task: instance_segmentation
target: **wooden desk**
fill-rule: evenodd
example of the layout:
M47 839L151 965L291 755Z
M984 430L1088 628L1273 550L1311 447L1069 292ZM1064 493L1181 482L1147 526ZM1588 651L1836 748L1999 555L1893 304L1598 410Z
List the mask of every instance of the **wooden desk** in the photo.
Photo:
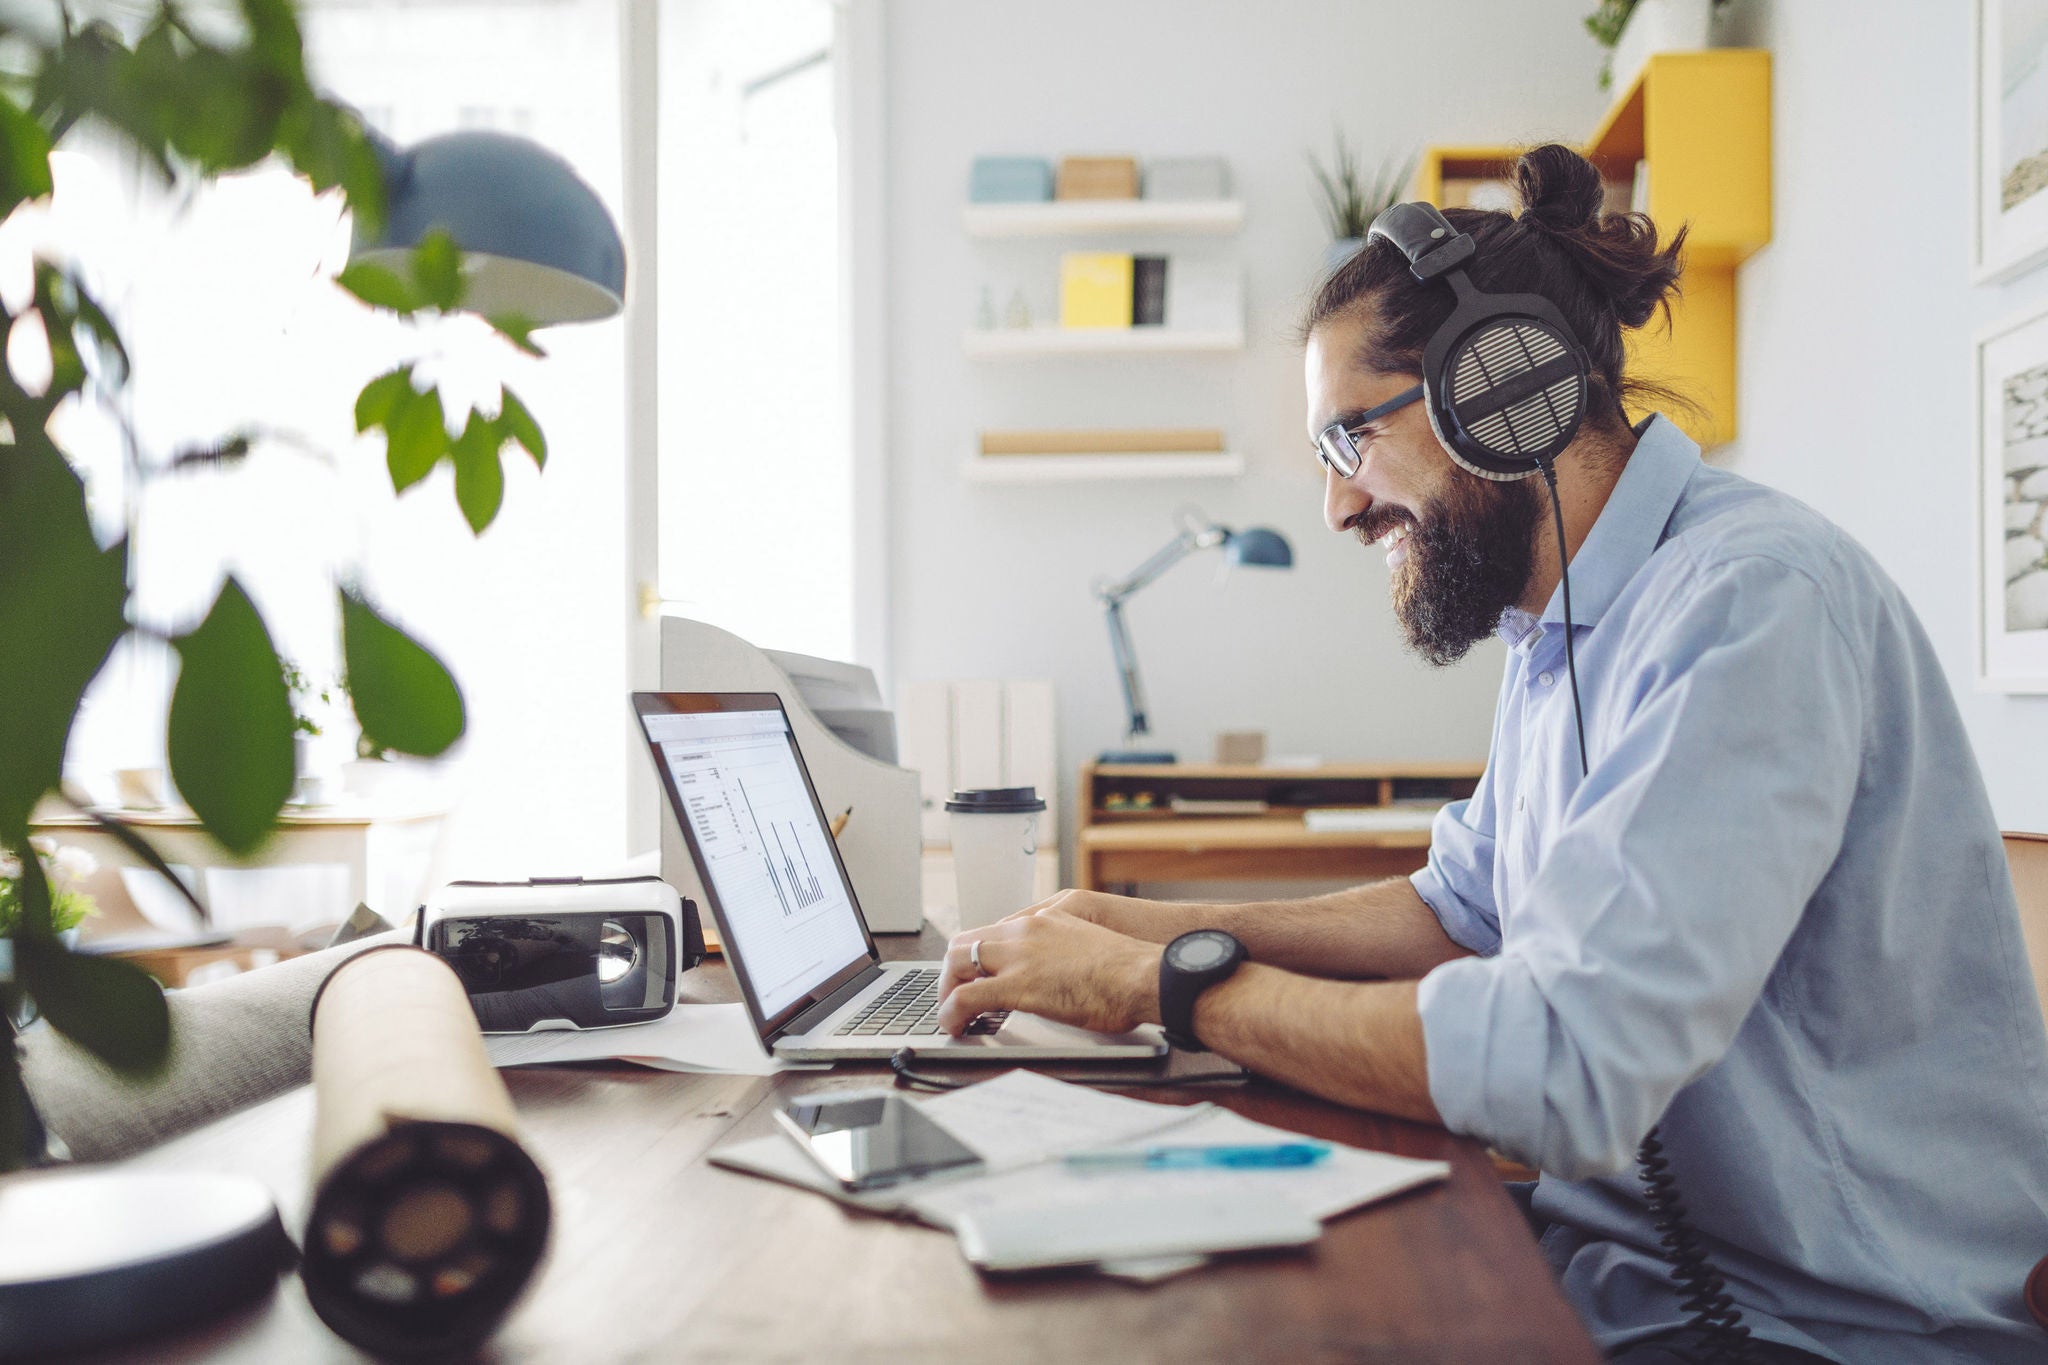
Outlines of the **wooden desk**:
M1298 769L1205 764L1141 765L1085 765L1080 773L1075 883L1084 890L1149 881L1338 879L1361 881L1411 873L1425 863L1430 838L1426 830L1316 832L1304 825L1303 812L1316 806L1379 807L1410 797L1452 799L1470 794L1482 770L1476 764L1338 764ZM1234 816L1175 813L1169 803L1176 796L1205 800L1251 799L1267 803L1264 813ZM1133 807L1133 797L1150 797L1150 805Z
M1249 1116L1326 1138L1452 1162L1450 1181L1335 1219L1309 1253L1239 1258L1145 1289L1070 1271L991 1282L967 1267L948 1233L850 1211L813 1194L708 1166L706 1152L730 1141L772 1132L772 1108L796 1092L876 1084L879 1064L761 1078L686 1075L597 1065L506 1072L529 1143L552 1179L556 1221L551 1256L487 1355L492 1362L679 1361L1162 1362L1597 1362L1600 1357L1553 1283L1520 1216L1478 1144L1421 1125L1350 1112L1271 1084L1148 1092L1171 1102L1217 1101ZM301 1223L312 1095L302 1088L139 1157L149 1169L245 1171L271 1182L293 1227ZM294 1276L267 1300L213 1326L96 1359L167 1361L353 1361L361 1358L317 1322ZM720 965L689 973L685 995L701 1000L733 998L730 974ZM929 931L919 940L888 940L890 956L932 956L941 941Z

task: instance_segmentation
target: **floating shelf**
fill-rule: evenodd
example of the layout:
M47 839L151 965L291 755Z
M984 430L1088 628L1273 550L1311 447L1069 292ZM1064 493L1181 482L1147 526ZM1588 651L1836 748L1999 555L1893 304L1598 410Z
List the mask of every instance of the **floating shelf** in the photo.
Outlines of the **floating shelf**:
M1245 338L1242 328L1216 330L1145 326L1128 328L1083 328L1037 327L1014 329L969 329L963 336L964 353L972 359L1004 359L1069 355L1228 352L1244 350Z
M1679 425L1708 450L1737 436L1735 293L1737 266L1771 241L1771 54L1767 50L1713 49L1653 55L1629 88L1621 92L1581 150L1610 182L1631 183L1638 161L1647 164L1647 210L1667 241L1681 223L1688 228L1681 295L1671 306L1669 329L1660 315L1648 327L1625 334L1630 373L1673 386L1704 409L1700 416L1673 414ZM1459 145L1429 148L1420 159L1414 187L1416 197L1441 204L1446 179L1505 179L1522 148Z
M1238 231L1244 220L1244 206L1241 200L1189 201L1139 200L1077 200L1028 203L967 205L962 214L969 237L988 238L1143 233L1227 235Z
M1164 479L1231 478L1244 474L1245 458L1235 452L1183 452L972 456L964 463L967 480L979 483L1016 483Z

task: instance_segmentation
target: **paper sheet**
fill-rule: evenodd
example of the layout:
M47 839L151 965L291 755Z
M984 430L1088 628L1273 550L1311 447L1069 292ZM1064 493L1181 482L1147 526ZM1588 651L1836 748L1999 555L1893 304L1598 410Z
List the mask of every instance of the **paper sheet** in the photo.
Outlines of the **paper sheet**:
M763 1047L743 1005L733 1004L678 1004L665 1017L643 1024L588 1031L548 1031L530 1034L486 1036L486 1047L495 1066L502 1067L590 1060L622 1060L659 1069L693 1072L762 1075L789 1069L815 1069L811 1065L785 1062L770 1055Z
M1298 1134L1244 1118L1214 1105L1170 1106L1109 1094L1015 1070L993 1080L922 1102L923 1110L985 1156L987 1167L864 1195L849 1194L828 1178L786 1137L776 1134L723 1148L710 1155L714 1164L784 1181L869 1210L910 1215L950 1230L963 1212L1015 1203L1085 1205L1115 1194L1186 1192L1187 1197L1251 1202L1284 1201L1319 1221L1448 1175L1448 1164L1387 1155L1333 1143L1331 1155L1315 1166L1278 1169L1070 1169L1059 1158L1069 1153L1157 1145L1258 1145L1302 1140ZM1103 1265L1102 1271L1145 1284L1192 1268L1200 1257L1164 1257Z

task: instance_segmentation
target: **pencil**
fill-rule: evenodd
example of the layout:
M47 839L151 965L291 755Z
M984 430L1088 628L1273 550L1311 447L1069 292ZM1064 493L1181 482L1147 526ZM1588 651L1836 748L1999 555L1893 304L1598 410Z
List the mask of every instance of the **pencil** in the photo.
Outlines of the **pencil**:
M847 809L830 821L830 832L835 839L840 836L850 819L853 809L850 805Z

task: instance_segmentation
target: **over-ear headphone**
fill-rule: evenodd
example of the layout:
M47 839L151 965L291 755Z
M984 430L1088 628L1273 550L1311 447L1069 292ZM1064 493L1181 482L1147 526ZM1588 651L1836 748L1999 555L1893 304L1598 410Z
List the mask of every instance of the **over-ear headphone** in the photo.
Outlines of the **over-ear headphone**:
M1477 253L1473 237L1456 230L1436 207L1420 201L1392 205L1374 219L1367 238L1384 237L1403 253L1419 283L1441 279L1454 290L1457 306L1426 343L1422 362L1425 405L1435 434L1457 463L1478 477L1496 481L1518 480L1538 471L1568 446L1582 421L1587 401L1590 359L1558 308L1539 295L1482 292L1469 280L1466 268Z

